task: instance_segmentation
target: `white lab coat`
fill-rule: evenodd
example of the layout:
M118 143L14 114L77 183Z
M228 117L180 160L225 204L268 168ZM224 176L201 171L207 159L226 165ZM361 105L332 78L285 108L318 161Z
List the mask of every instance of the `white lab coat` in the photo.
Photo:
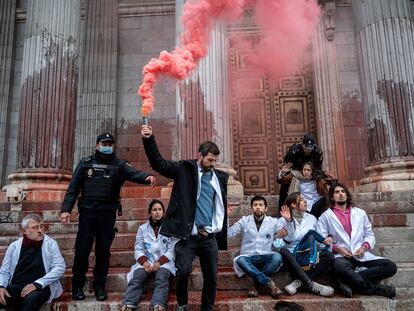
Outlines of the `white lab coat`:
M372 230L372 226L365 211L356 207L352 207L350 214L352 231L350 237L343 227L339 220L331 208L327 209L319 218L317 226L317 231L324 237L331 235L334 243L338 246L347 248L349 250L354 254L361 246L365 241L369 244L371 249L373 249L375 245L375 237ZM362 258L354 257L354 259L361 261L367 261L381 259L382 257L375 256L368 251L367 250ZM343 255L335 254L335 257L340 257Z
M233 265L236 274L240 277L246 273L237 265L237 259L243 256L263 255L276 253L272 249L272 245L275 233L279 230L283 228L280 224L278 219L266 215L258 232L253 215L247 215L249 216L244 216L232 226L228 230L228 239L237 236L238 234L242 234L242 238L240 255L234 258Z
M174 253L175 244L180 240L172 237L170 238L159 234L156 238L153 229L148 221L139 227L136 237L135 246L135 251L134 256L136 261L142 256L146 256L148 261L151 265L157 261L161 256L166 256L170 261L160 266L167 269L175 276ZM129 282L132 278L135 270L141 268L143 269L143 266L137 262L131 267L131 271L127 275L127 281Z
M47 302L48 304L54 299L59 297L63 291L61 284L59 280L64 274L66 266L58 245L56 241L45 234L44 237L42 247L42 258L46 274L41 278L36 280L35 282L42 285L43 288L49 285L51 294ZM0 285L4 287L8 286L12 279L19 259L23 240L23 236L10 245L7 249L0 271Z
M305 212L302 219L301 223L294 219L294 220L289 222L282 218L281 219L281 225L286 228L288 233L283 239L288 242L286 246L291 253L303 237L307 234L309 230L316 230L316 226L317 220L314 216L306 212Z

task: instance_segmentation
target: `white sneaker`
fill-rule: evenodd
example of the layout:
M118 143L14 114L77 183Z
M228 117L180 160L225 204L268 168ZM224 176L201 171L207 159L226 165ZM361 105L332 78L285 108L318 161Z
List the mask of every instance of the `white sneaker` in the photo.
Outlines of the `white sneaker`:
M309 286L309 289L313 292L322 296L331 296L334 294L334 290L332 287L324 285L322 285L318 283L313 281Z
M293 295L297 293L297 291L303 284L302 280L298 279L296 280L295 280L286 286L284 288L286 292L290 295Z

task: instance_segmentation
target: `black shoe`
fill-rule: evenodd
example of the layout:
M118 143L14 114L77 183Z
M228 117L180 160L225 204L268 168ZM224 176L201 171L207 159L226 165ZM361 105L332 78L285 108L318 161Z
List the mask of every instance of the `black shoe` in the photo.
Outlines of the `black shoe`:
M85 295L82 288L77 287L73 287L75 288L72 288L72 299L75 300L83 300L85 299Z
M340 280L338 280L337 283L337 287L342 294L346 297L348 298L352 298L353 294L352 289L347 285Z
M95 296L98 301L103 301L107 300L107 294L102 286L98 285L96 285L94 286Z
M396 295L396 290L394 286L390 285L382 285L380 284L375 286L374 293L375 295L382 296L389 298L394 298Z

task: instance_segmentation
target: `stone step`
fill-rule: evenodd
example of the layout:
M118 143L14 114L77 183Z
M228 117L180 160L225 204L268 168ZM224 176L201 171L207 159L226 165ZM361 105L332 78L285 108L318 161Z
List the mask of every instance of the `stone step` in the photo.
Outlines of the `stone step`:
M46 233L52 236L56 234L76 234L78 230L78 223L75 221L68 224L63 224L60 222L50 222L46 223ZM116 227L119 233L136 233L140 225L147 221L147 219L143 219L141 220L120 220L116 222ZM4 235L11 235L18 236L20 233L20 223L2 223L0 226L1 230Z
M307 311L333 311L331 310L342 311L360 310L369 311L410 311L414 309L414 295L399 295L393 300L382 297L374 296L356 296L352 298L347 298L337 295L327 298L322 297L307 293L299 293L294 296L288 296L282 295L279 300L288 301L293 301L302 306ZM274 306L279 301L272 299L269 295L262 293L258 298L247 298L245 294L237 291L218 291L214 311L267 311L274 310ZM104 302L98 302L92 296L83 301L72 301L66 293L62 297L49 306L45 306L40 310L76 310L80 311L87 310L121 310L122 293L109 294L109 299ZM189 303L187 307L187 311L196 311L200 310L201 300L201 293L197 292L189 292ZM139 305L139 310L146 311L150 311L150 305L151 293L145 293ZM174 293L170 293L168 300L168 311L173 311L176 307L176 298Z
M414 214L392 214L388 215L382 214L373 214L369 217L374 227L414 227ZM47 228L47 234L52 234L67 233L69 234L77 232L78 228L77 224L77 220L73 215L71 223L65 225L60 222L60 220L56 219L46 222ZM119 233L132 233L137 231L140 225L147 221L147 216L142 218L139 218L127 220L117 219L116 226ZM20 223L14 222L10 222L8 223L4 222L0 224L1 232L5 235L13 235L18 236L20 233ZM228 223L232 224L239 220L239 218L230 218ZM138 213L134 213L136 217Z
M114 240L112 244L112 250L121 249L133 249L135 241L136 233L117 233ZM76 234L53 234L51 235L57 242L61 250L66 250L73 249L75 244ZM11 243L16 240L17 237L14 235L5 235L0 237L0 247L8 246Z
M409 242L413 242L414 238L414 227L383 227L379 228L374 228L374 233L376 237L377 243L396 243L396 241L403 243ZM112 247L113 250L120 249L133 249L135 241L136 232L121 232L116 234ZM73 249L74 247L76 235L75 233L59 233L50 235L56 239L61 249L62 250ZM17 235L11 234L13 235L4 235L0 236L0 247L6 247L16 239ZM240 245L240 239L235 238L228 241L229 247L236 247Z
M387 243L377 244L372 252L377 255L387 258L396 262L414 262L414 256L412 256L412 251L414 248L414 242L408 242L406 243ZM116 268L121 267L128 268L135 263L134 252L132 248L128 249L113 249L112 252L110 262L110 267ZM239 251L239 247L234 247L226 251L220 251L218 259L218 263L220 267L232 267L234 257L238 255ZM62 253L66 263L67 267L72 267L74 256L73 249L63 250ZM4 255L7 246L2 246L0 249L0 263L3 259ZM95 261L94 252L92 252L89 260L90 266L94 266ZM194 265L199 266L198 260L197 256Z
M218 290L227 291L246 291L249 287L250 283L246 275L240 278L236 276L232 267L219 267L218 278ZM402 287L406 288L413 287L414 281L414 263L410 262L411 263L397 263L398 269L397 274L383 282L387 284L392 284L397 287ZM128 268L111 268L108 274L107 283L107 289L111 292L124 292L127 283L126 276L130 269ZM202 274L200 268L200 267L195 266L189 280L189 287L193 291L201 291L203 282ZM278 286L282 288L292 280L291 275L286 271L280 271L273 276L273 279ZM61 280L64 289L70 291L71 287L71 273L69 268ZM90 291L92 291L92 274L90 270L87 274L87 281L86 288ZM334 285L333 279L329 276L324 276L320 279L322 284L327 284ZM174 281L173 282L173 288L175 288Z
M414 251L414 242L405 242L403 243L398 242L394 243L378 243L372 251L375 255L387 258L395 262L414 262L413 249Z
M414 200L414 195L413 191L406 190L408 191L383 192L373 192L357 193L353 193L352 196L354 202L396 202L400 201L401 202L405 202L413 204Z
M413 242L414 240L414 227L378 227L373 229L376 239L377 243L382 243L409 242Z

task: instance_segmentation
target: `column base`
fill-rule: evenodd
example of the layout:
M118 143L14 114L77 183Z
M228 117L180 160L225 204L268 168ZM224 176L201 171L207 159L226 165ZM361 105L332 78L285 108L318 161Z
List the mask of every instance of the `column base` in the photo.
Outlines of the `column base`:
M72 176L72 175L64 172L51 170L43 171L18 170L17 172L8 176L11 183L3 187L2 191L6 191L5 201L10 204L10 210L22 210L22 201L29 201L46 202L57 201L61 201L67 189Z
M369 166L365 170L369 176L361 180L357 190L360 192L384 192L405 191L414 189L414 161L402 161L398 162L387 163Z

